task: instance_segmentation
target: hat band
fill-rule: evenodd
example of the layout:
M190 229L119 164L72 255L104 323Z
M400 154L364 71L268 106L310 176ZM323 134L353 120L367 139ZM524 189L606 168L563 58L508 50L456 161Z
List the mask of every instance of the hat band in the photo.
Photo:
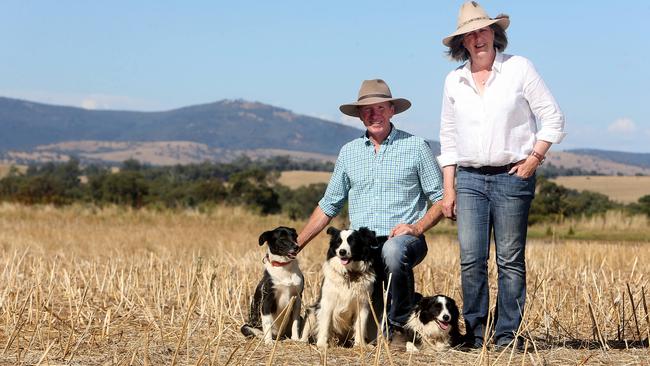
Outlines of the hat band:
M369 94L362 96L358 98L358 101L360 101L364 99L375 97L388 98L392 98L392 96L391 95L381 94Z
M490 20L490 18L488 17L477 17L468 20L464 22L458 26L457 25L457 30L469 23L479 20Z

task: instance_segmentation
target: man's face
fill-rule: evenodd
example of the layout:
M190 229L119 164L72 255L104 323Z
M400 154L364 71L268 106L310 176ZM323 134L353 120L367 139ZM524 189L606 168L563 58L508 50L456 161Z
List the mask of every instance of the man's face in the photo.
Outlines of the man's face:
M384 102L380 103L374 104L359 107L360 118L371 135L382 136L386 136L390 131L390 120L394 114L394 106L389 102Z

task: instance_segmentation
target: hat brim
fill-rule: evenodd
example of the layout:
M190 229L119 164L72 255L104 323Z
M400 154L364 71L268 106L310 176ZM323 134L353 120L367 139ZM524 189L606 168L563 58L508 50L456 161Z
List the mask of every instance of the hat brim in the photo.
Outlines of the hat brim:
M364 99L362 101L341 105L339 108L341 112L349 116L356 117L360 117L359 111L359 107L364 106L386 102L391 102L393 105L395 110L395 114L401 113L405 111L411 107L411 103L409 100L402 98L391 98L374 97L370 98Z
M510 21L508 17L501 17L503 18L487 19L474 21L469 23L458 29L453 33L442 40L442 42L445 46L449 47L452 39L456 36L465 34L476 30L496 23L498 25L504 30L508 28Z

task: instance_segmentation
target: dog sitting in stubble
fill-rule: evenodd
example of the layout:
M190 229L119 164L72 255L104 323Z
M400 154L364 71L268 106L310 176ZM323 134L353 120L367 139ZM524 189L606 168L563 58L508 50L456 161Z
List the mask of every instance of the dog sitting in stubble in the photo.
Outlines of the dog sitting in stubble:
M263 276L256 288L250 307L249 322L241 327L241 333L248 337L262 336L266 344L270 344L280 331L280 327L283 323L287 324L281 337L289 337L293 340L299 340L301 323L300 311L301 307L301 298L304 286L304 279L295 256L299 253L299 247L297 243L297 233L295 229L287 227L279 227L273 230L264 232L259 238L259 245L267 244L267 253L263 261L265 269ZM285 317L292 321L290 328L285 318L278 319L284 310L289 304L292 297L296 297L292 309L287 309Z
M454 300L444 295L439 295L424 297L420 294L416 294L417 300L404 329L407 340L406 348L408 352L417 352L421 349L433 349L437 351L441 351L457 345L461 343L461 337L458 325L459 319L459 310Z
M370 314L371 298L376 277L374 267L374 256L373 249L377 244L375 233L364 227L357 230L341 230L331 227L326 231L331 237L326 261L322 265L323 277L320 294L316 303L307 310L302 337L303 342L313 340L315 336L318 348L327 348L331 338L339 345L349 346L353 337L355 346L365 345L367 333L366 327Z

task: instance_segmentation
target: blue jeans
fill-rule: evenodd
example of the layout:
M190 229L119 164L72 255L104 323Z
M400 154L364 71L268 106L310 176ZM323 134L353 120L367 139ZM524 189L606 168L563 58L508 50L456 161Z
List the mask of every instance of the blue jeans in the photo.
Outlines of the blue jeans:
M414 305L414 279L413 268L424 259L428 251L426 242L424 236L417 237L409 235L400 235L388 239L381 247L381 257L383 264L384 273L378 273L378 277L385 282L384 287L386 285L390 274L391 278L387 302L388 306L387 311L388 323L393 326L403 327L408 320L409 314ZM375 303L382 300L381 281L377 281L373 298Z
M463 298L463 313L466 325L467 339L470 345L479 346L483 344L485 331L489 308L489 292L487 264L489 257L490 233L494 234L498 280L497 302L494 317L494 339L496 345L505 345L512 341L522 320L526 294L526 280L525 249L529 208L534 195L535 185L535 176L525 179L505 173L491 175L482 173L474 169L459 167L457 175L457 200L456 204Z

